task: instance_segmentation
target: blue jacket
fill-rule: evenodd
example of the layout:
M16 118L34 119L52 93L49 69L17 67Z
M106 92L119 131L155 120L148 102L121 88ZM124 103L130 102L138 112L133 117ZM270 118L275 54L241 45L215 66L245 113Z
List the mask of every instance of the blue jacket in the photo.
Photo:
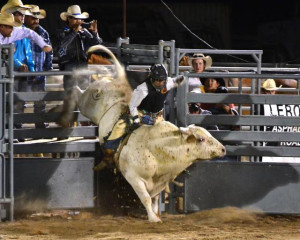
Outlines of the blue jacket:
M28 67L29 71L35 71L34 67L35 65L34 61L32 57L32 52L31 47L30 40L26 38L23 38L25 39L15 41L14 44L15 44L14 63L14 67L17 72L18 70L18 69L22 64L26 64Z

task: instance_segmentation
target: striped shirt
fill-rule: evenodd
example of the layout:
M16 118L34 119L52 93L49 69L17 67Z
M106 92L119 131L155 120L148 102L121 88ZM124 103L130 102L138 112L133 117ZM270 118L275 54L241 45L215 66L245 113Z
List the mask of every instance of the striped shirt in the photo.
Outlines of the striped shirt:
M53 51L46 53L35 43L34 44L31 40L31 46L33 59L35 63L35 71L48 71L53 69L52 63L53 57ZM48 45L52 45L51 44L48 32L43 28L40 26L38 26L35 30L36 33L39 34ZM36 80L45 80L46 78L46 76L36 76Z

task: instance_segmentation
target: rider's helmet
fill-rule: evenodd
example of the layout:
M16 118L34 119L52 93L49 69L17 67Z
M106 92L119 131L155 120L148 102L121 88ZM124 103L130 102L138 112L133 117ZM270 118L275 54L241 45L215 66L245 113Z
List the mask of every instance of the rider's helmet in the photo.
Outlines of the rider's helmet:
M151 66L149 76L148 76L152 84L155 82L153 81L166 81L167 79L167 72L165 68L162 64L155 64ZM157 88L154 84L153 86L156 88Z

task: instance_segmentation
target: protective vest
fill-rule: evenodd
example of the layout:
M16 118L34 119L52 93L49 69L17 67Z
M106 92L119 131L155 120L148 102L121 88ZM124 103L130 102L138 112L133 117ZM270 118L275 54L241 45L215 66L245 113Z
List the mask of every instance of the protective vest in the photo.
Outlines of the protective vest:
M141 103L138 107L138 110L143 110L147 112L156 113L162 110L164 106L164 104L166 97L166 93L167 93L164 88L164 90L157 91L159 90L155 89L149 79L147 79L146 82L148 90L148 95L143 99Z

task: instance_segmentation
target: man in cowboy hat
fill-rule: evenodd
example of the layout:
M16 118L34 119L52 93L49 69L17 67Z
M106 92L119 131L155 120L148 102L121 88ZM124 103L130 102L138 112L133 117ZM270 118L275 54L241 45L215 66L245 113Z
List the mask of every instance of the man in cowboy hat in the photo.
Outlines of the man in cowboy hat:
M26 27L34 31L38 34L50 45L51 43L48 32L43 28L39 24L39 20L45 18L46 14L45 10L41 9L36 5L24 5L31 8L25 12L25 19L24 23ZM52 51L48 53L43 52L41 48L35 43L31 42L31 47L33 58L35 63L34 67L35 71L48 71L53 69L52 63L53 59L53 53ZM36 76L35 78L28 82L28 90L35 91L45 91L46 81L46 76ZM34 105L34 112L45 112L46 105L44 101L36 101ZM43 123L37 123L34 125L38 128L44 128L49 124Z
M262 85L261 92L263 94L269 94L273 95L277 93L275 92L283 86L281 85L278 87L277 88L276 83L274 79L268 79L264 81Z
M59 62L59 66L60 70L64 70L69 71L80 68L87 67L87 51L90 47L94 45L101 44L102 40L98 34L97 24L97 20L93 20L93 21L89 23L88 29L83 27L84 21L90 15L86 12L81 12L79 5L73 5L67 8L67 12L63 12L59 15L61 19L66 22L67 26L63 32L59 33L59 42L58 46ZM64 89L67 90L71 89L75 85L80 84L80 82L77 83L78 80L69 76L64 76ZM81 87L87 87L84 81ZM88 81L88 78L85 80ZM82 79L82 75L80 78Z
M35 71L34 66L35 64L33 60L30 42L29 38L23 38L23 39L15 41L14 44L15 49L14 54L14 70L20 72L31 72ZM25 7L21 1L9 0L8 3L3 6L2 11L13 14L15 20L24 24L25 13L30 7ZM28 88L28 82L30 77L19 76L14 78L14 92L27 92ZM14 113L24 113L25 107L25 102L21 100L14 101ZM18 123L14 125L17 128L22 128L22 123ZM24 28L24 26L21 27ZM20 140L23 141L25 140Z
M15 44L14 61L14 67L15 71L24 72L32 72L36 70L34 68L35 64L32 55L30 40L25 36L21 39L15 39L14 44ZM10 0L1 8L2 16L6 13L13 14L14 20L16 22L24 23L24 13L31 7L24 6L22 1ZM14 82L14 90L17 91L26 92L28 89L28 81L32 78L26 77L15 77ZM23 113L25 108L25 101L14 101L14 111L17 113ZM43 40L43 44L42 47L47 51L53 48L46 50L50 45ZM23 124L15 124L15 128L21 128ZM29 30L23 26L21 29L25 32ZM33 35L37 35L35 32Z
M46 43L44 41L40 36L33 31L29 29L25 28L18 28L23 25L22 24L21 22L15 21L13 14L4 12L0 14L0 44L9 44L21 39L26 38L28 38L37 44L46 52L52 51L52 47Z
M274 79L267 79L262 83L261 90L261 94L275 95L277 90L281 88L282 86L281 84L278 88L276 85L276 83ZM267 109L271 109L270 108L269 104L261 104L260 107L260 115L264 116L265 114L265 107L267 107ZM274 126L270 126L266 125L267 126L260 126L260 131L273 131ZM263 142L262 144L265 146L280 146L280 142ZM258 112L256 109L255 112Z

